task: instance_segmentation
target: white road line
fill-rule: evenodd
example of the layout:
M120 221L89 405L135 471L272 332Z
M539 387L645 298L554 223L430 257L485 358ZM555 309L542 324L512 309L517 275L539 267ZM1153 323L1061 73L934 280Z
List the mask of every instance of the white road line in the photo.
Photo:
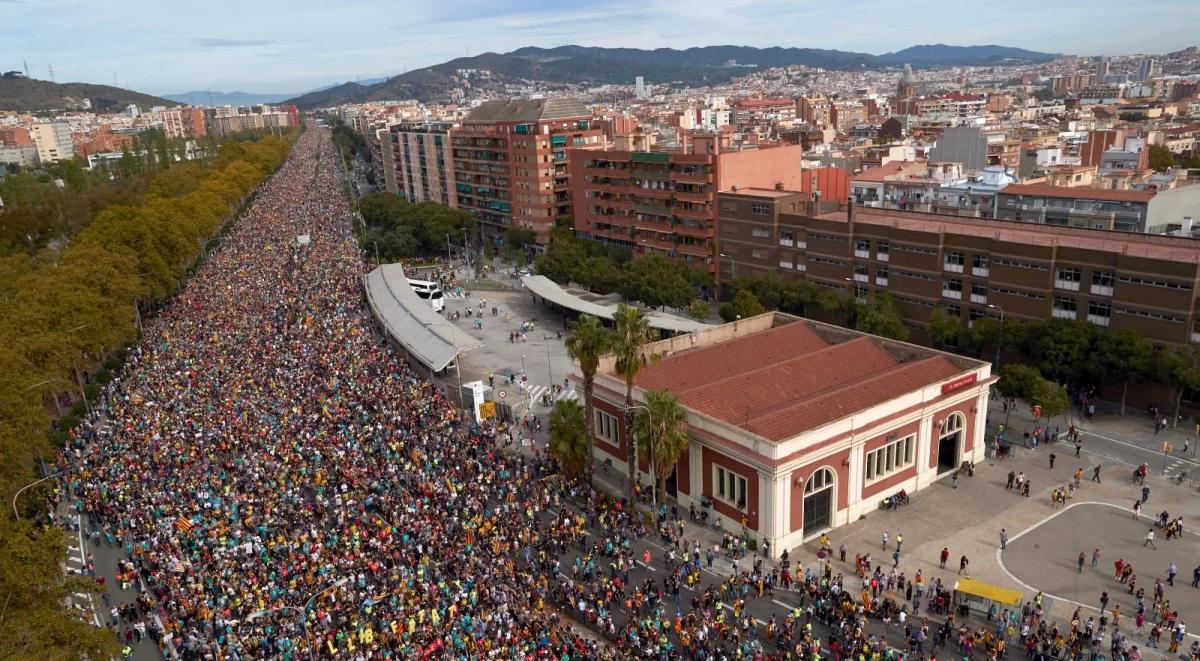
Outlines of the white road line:
M789 611L793 610L798 607L795 605L790 605L775 599L771 599L771 602L783 607Z
M1092 436L1099 438L1145 452L1154 456L1161 457L1163 452L1135 444L1113 438L1093 432L1080 430L1079 433ZM1178 459L1181 461L1196 465L1200 465L1200 463L1189 459Z

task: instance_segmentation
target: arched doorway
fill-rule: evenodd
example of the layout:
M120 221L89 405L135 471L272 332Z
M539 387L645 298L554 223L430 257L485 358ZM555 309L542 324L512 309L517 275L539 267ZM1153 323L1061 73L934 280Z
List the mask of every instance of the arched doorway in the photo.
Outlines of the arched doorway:
M959 449L965 427L965 420L963 415L956 412L946 418L939 430L938 455L938 470L939 474L957 469L959 465Z
M830 527L832 522L834 476L833 471L828 468L822 468L811 475L805 485L803 500L803 533L805 537L815 534Z

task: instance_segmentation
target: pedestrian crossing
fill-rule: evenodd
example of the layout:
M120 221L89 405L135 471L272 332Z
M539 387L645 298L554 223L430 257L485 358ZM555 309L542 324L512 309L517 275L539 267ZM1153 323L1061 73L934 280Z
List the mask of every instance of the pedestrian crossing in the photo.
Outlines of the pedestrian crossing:
M551 390L549 386L531 385L526 388L532 401L539 405L543 403L543 397L547 392ZM582 403L580 393L575 389L571 388L560 392L552 398L552 402L567 400L576 401Z

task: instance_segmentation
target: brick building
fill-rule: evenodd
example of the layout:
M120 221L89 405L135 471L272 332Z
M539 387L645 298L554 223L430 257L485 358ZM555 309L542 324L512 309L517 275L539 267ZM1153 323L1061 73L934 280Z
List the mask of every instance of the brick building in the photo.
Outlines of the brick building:
M738 187L801 188L804 184L801 167L802 147L791 146L739 151L732 149L728 134L705 134L686 135L683 148L675 151L576 150L569 154L575 231L581 238L624 246L638 254L660 251L710 269L714 268L717 211L716 192Z
M458 208L458 192L473 192L475 185L489 185L496 179L492 176L463 173L459 176L455 174L450 134L453 123L403 123L392 125L387 129L386 144L381 147L385 153L385 163L392 163L391 173L385 172L385 184L389 191L400 195L411 202L434 202L453 208Z
M568 155L573 149L598 147L603 143L603 134L584 105L575 97L487 102L475 108L451 134L453 169L456 176L456 194L458 207L471 211L484 236L497 240L510 227L533 230L539 243L546 243L551 227L572 214Z
M780 313L765 314L651 344L646 350L661 357L644 368L635 381L634 403L644 403L647 390L664 389L674 393L686 410L690 444L666 480L666 489L685 509L693 504L720 518L725 529L739 530L743 522L754 537L769 541L772 556L878 508L881 500L902 490L914 492L951 473L965 461L981 461L985 454L984 429L988 388L994 380L986 363ZM602 359L595 381L595 458L612 461L613 468L625 473L628 439L621 423L625 384L612 370L612 356ZM639 463L640 480L649 484L649 465Z
M773 272L787 278L803 278L832 290L862 294L887 291L899 307L906 325L921 331L934 309L943 308L967 324L985 316L998 316L1001 309L1009 319L1045 320L1052 317L1079 320L1114 329L1133 329L1158 344L1183 345L1200 340L1200 307L1196 298L1200 279L1200 240L1162 236L855 207L820 213L798 192L743 190L719 195L720 250L730 257L721 261L722 274L752 275Z

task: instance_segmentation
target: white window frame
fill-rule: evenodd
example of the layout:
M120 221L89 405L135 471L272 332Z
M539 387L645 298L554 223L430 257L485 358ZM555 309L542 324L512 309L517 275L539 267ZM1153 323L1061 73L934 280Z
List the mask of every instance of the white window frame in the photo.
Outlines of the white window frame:
M748 479L742 475L720 465L713 463L713 492L712 497L742 512L748 511ZM744 505L739 505L739 496Z
M869 483L886 478L905 470L915 464L915 454L916 434L911 434L902 438L895 440L865 454L865 481Z
M595 409L595 427L594 431L596 437L614 445L619 445L619 430L617 417L599 409Z

